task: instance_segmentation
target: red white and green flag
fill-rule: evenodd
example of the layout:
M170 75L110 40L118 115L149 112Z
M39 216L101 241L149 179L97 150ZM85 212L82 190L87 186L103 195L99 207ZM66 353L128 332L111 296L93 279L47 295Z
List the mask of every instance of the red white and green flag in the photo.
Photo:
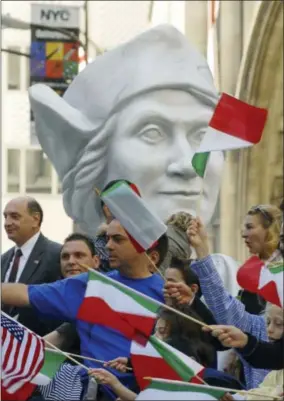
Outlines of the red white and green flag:
M204 367L191 358L154 336L150 336L148 343L144 347L132 340L131 349L131 361L136 379L140 389L144 389L148 382L144 379L145 376L165 379L190 381L197 383L202 383L202 379Z
M257 256L253 256L243 264L238 271L237 276L237 281L241 287L253 293L256 293L260 295L267 301L283 308L284 307L283 298L283 277L284 279L283 270L283 259L278 261L272 261L265 264Z
M219 400L225 395L225 391L216 387L186 383L179 381L167 380L163 380L155 378L151 378L150 383L147 388L143 391L139 393L136 399L138 401L144 401L161 400L165 401L180 400L188 401L193 400Z
M89 276L84 299L78 311L77 316L78 319L94 324L99 324L120 332L126 337L130 339L135 339L140 342L144 343L151 334L154 327L158 310L162 304L150 297L128 287L127 286L100 273L95 271L89 271Z
M267 118L268 113L266 109L261 108L250 105L230 95L223 93L220 98L202 141L196 153L201 153L214 151L227 150L249 147L260 142Z
M138 252L143 252L151 248L162 235L166 233L167 227L158 217L151 212L145 202L132 187L122 180L116 183L105 191L101 193L101 198L108 208L113 216L118 220L129 235L131 240Z

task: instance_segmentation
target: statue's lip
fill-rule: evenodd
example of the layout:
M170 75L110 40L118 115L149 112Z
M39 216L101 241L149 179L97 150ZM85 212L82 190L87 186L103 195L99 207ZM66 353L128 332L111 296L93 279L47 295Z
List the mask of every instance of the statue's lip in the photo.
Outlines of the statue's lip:
M168 191L161 191L158 193L165 195L174 195L187 196L196 196L200 195L200 192L196 191L178 190L170 190Z

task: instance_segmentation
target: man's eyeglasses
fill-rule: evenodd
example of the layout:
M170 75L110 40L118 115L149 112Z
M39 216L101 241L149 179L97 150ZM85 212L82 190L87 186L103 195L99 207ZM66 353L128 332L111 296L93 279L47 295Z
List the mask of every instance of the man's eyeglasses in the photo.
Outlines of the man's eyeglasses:
M250 211L255 212L259 212L265 219L271 223L273 222L273 218L270 214L266 209L266 205L258 205L251 208Z

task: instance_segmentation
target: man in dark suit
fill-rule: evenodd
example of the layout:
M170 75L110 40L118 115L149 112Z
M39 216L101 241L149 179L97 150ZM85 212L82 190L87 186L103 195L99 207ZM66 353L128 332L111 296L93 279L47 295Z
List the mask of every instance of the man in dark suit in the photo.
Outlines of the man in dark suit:
M17 282L27 284L36 284L52 282L56 280L60 277L60 257L61 245L50 240L43 236L40 231L43 218L43 212L39 203L34 199L30 197L18 197L10 201L6 206L4 212L4 225L8 238L16 245L1 256L1 282ZM2 305L2 310L11 316L17 318L18 321L38 334L42 336L50 332L53 328L57 327L58 323L48 320L38 319L30 308L19 309Z

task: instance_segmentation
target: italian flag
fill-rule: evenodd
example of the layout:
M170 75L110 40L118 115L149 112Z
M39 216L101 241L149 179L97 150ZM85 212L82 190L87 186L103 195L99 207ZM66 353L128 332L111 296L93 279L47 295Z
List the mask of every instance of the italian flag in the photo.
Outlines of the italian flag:
M204 178L207 165L210 153L211 152L206 152L202 153L195 153L192 159L192 165L197 175L203 178Z
M162 304L151 298L116 281L95 271L89 271L89 276L84 299L77 313L77 318L90 323L106 326L120 332L126 337L130 339L136 338L140 342L144 343L151 334L156 320L158 310Z
M52 380L59 368L61 364L65 361L66 357L66 356L53 350L45 349L45 356L44 363L39 373L33 378L32 383L37 386L38 385L45 385L49 384L51 380Z
M237 281L241 287L253 293L256 293L260 295L267 301L283 308L284 305L283 300L283 260L277 261L271 261L266 264L260 260L257 256L253 256L245 262L238 271L237 276Z
M120 181L112 186L101 194L101 198L108 208L113 216L118 220L129 235L131 240L138 252L143 252L152 247L161 236L166 232L167 228L161 220L149 210L144 200L139 196L135 190L124 181Z
M180 380L189 381L197 383L203 382L199 378L203 376L204 367L191 358L162 341L155 336L151 336L145 347L143 347L134 341L132 341L131 350L131 361L137 382L138 382L140 389L144 389L148 382L143 377L148 376L165 379Z
M187 401L192 400L218 400L224 396L225 391L211 386L191 384L178 381L168 380L162 380L151 377L149 386L143 391L139 393L138 397L136 399L137 401L156 400L172 401L173 400L183 400Z
M238 99L227 94L223 93L220 98L205 134L198 150L197 153L225 150L231 150L241 148L249 147L260 142L267 118L267 110L262 108L256 107L248 104Z

